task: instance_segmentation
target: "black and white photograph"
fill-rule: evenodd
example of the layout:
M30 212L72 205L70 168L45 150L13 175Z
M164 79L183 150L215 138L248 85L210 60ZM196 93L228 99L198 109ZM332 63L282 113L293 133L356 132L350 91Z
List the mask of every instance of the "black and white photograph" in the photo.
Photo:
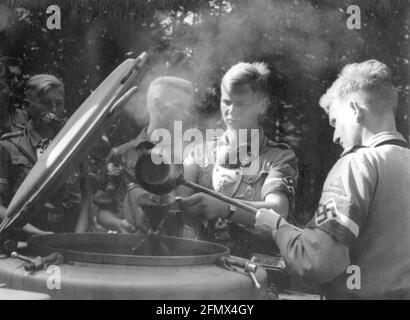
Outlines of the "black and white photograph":
M262 312L258 300L275 307L275 300L410 300L410 0L0 0L0 300L151 300L150 304L135 305L157 319L232 316L258 318Z

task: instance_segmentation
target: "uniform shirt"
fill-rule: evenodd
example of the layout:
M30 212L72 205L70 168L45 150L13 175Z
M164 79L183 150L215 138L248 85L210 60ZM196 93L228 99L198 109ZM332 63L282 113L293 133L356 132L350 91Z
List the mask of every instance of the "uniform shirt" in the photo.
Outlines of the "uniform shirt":
M244 169L239 175L239 183L235 185L228 179L222 179L215 184L217 166L216 161L221 150L226 149L229 144L227 133L216 139L196 146L184 161L184 175L186 179L234 198L250 201L264 201L268 194L276 192L282 192L288 197L290 211L294 205L295 188L298 174L295 154L288 145L274 142L268 139L260 128L259 133L259 149L257 153L252 149L249 155L248 163L239 164L243 170L244 166L250 167L255 161L259 165L257 171L253 174L246 174ZM257 237L253 228L231 223L231 239L225 244L229 246L233 254L248 256L253 253L270 253L274 248L272 241L256 242ZM213 231L206 230L207 240L212 240Z
M142 221L146 224L145 216L138 204L141 196L149 193L136 183L134 172L135 172L136 163L141 154L156 145L150 139L147 133L147 128L144 128L136 138L124 144L112 149L107 159L107 165L99 184L99 189L94 197L94 202L99 209L105 209L110 211L116 215L119 219L125 219L132 224L136 225ZM172 235L177 235L179 226L177 222L167 217L163 232ZM120 169L121 174L117 175L110 174L109 165L113 165ZM151 198L160 196L150 194Z
M32 124L25 110L19 108L15 108L15 112L9 115L7 128L8 132L3 134L0 138L0 142L2 146L0 150L0 159L1 163L0 168L1 181L0 186L0 193L3 206L7 207L13 196L34 165L37 160L37 152L46 148L47 142L41 139L40 135L32 128Z
M48 145L48 139L42 139L38 133L32 128L32 124L25 110L19 108L15 108L15 112L10 116L8 130L12 130L0 136L0 195L1 205L7 208L12 198L23 181L29 173L37 160L38 154L42 152ZM39 212L34 217L31 223L35 226L43 230L47 230L57 232L72 232L74 229L79 212L79 205L81 197L80 184L80 174L77 170L57 192L48 198L48 203L32 209Z
M253 174L245 174L241 175L239 184L232 196L239 199L253 201L263 201L267 195L273 192L278 191L284 192L287 196L292 204L294 200L295 187L297 176L297 171L296 158L294 153L288 145L281 143L276 143L270 140L264 135L262 130L260 130L259 138L260 143L259 150L259 157L255 154L251 155L249 160L248 167L255 161L259 162L258 170ZM227 147L229 143L227 134L224 135L212 141L207 142L203 145L198 145L191 151L189 155L184 161L184 169L185 175L194 181L205 187L213 189L213 175L216 159L215 154L218 154L219 150ZM223 183L230 183L226 179Z
M358 147L345 151L329 173L325 182L317 211L303 232L294 230L288 225L279 229L275 238L288 267L297 273L319 283L328 282L324 287L327 297L336 299L347 298L410 298L410 199L409 195L410 185L410 150L405 147L385 143L394 139L401 144L405 143L404 137L395 132L382 132L372 137L366 146Z
M106 209L114 213L119 219L125 219L128 214L124 210L128 210L128 205L132 207L132 203L126 199L127 191L135 188L136 186L134 174L137 160L145 149L144 147L151 148L155 145L150 141L145 127L136 138L111 150L106 162L106 169L103 173L102 178L99 183L99 189L94 197L94 203L101 209ZM110 164L120 168L120 175L111 174L109 167ZM124 201L126 201L126 208L124 208Z

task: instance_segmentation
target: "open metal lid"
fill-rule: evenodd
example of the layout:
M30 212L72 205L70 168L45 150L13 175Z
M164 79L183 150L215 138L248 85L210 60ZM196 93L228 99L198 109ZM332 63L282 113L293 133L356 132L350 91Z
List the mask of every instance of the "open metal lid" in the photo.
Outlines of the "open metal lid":
M127 102L131 96L135 94L137 90L136 86L144 76L143 67L149 55L145 52L135 59L127 59L112 72L85 101L70 118L43 154L39 157L37 162L19 188L7 208L7 217L0 226L0 235L12 226L26 224L30 219L26 209L51 191L59 187L68 177L72 173L72 169L80 160L86 156L95 143L115 118L117 110Z

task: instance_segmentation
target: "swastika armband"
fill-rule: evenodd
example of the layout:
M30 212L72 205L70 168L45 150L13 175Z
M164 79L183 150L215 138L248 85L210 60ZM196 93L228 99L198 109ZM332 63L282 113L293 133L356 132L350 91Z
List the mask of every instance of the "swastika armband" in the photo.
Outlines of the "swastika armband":
M360 229L360 212L358 207L346 200L336 197L326 197L322 199L316 212L312 220L308 223L307 228L318 228L330 234L340 242L350 247L358 236Z

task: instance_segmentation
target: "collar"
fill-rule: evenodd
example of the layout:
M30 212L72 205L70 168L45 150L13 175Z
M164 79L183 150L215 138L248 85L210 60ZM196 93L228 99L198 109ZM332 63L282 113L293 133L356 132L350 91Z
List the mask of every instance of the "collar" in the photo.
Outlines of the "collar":
M366 143L367 144L360 145L356 145L347 149L344 150L340 156L340 158L346 155L347 154L351 153L358 149L362 148L371 147L376 147L384 142L395 140L403 141L404 143L408 143L407 142L401 134L396 131L385 131L377 134L371 137Z
M364 146L369 147L374 147L386 141L393 140L399 140L405 142L407 142L406 141L403 136L399 133L395 131L385 131L377 134L373 136L368 140Z

